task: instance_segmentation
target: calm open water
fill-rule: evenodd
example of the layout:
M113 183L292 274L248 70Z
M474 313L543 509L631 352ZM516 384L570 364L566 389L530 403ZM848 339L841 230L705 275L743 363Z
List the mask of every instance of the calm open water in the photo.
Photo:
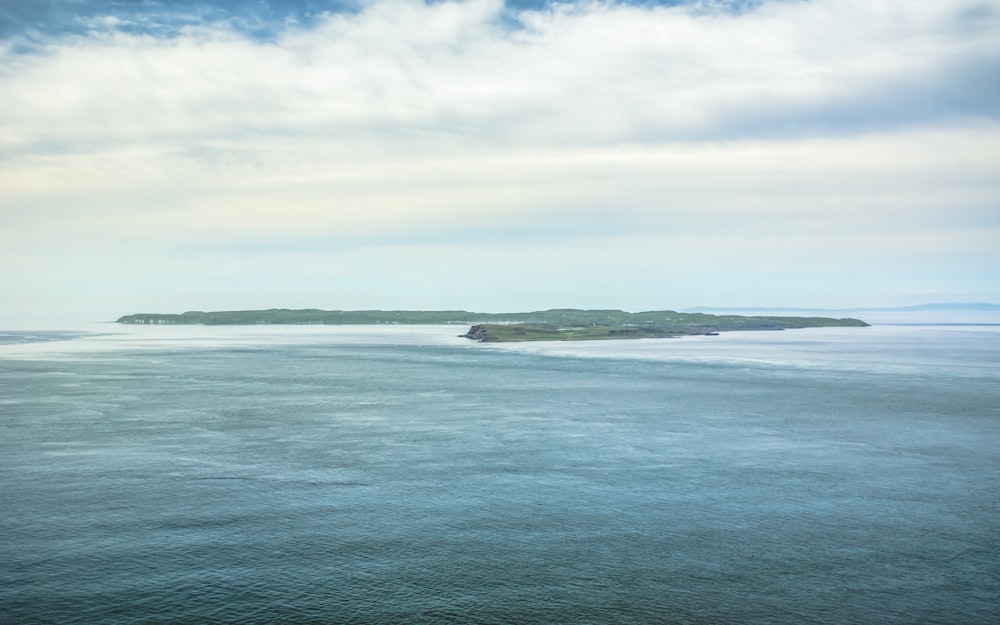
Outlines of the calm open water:
M1000 326L885 326L618 342L483 345L454 337L466 328L223 327L101 327L98 334L0 332L0 623L397 623L986 624L1000 621Z

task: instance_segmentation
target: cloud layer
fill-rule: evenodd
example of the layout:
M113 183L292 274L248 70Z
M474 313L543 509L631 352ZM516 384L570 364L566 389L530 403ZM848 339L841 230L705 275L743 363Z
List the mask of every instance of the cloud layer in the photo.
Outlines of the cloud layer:
M792 304L810 275L824 274L844 297L868 298L895 282L897 291L940 290L943 283L966 280L987 298L1000 296L995 273L1000 207L1000 1L820 0L743 5L700 3L661 7L584 2L518 10L493 0L426 4L408 0L378 0L342 12L309 12L309 18L269 23L257 37L231 19L189 23L158 36L150 15L90 15L83 31L34 35L28 51L13 33L0 51L0 236L4 264L40 268L8 289L15 307L39 295L27 284L59 289L58 268L83 255L93 271L112 272L124 290L144 274L199 279L184 257L205 268L192 300L229 283L240 305L269 268L311 267L295 289L275 278L256 305L307 305L307 294L361 280L351 295L357 306L393 304L375 286L393 276L441 275L442 306L494 305L485 289L457 292L447 286L485 272L498 276L492 291L528 305L622 305L627 292L681 289L680 302L647 294L629 300L647 307L725 303ZM761 301L746 301L724 274L767 290ZM607 296L586 285L585 275L599 277ZM311 304L349 308L353 304L311 300ZM191 2L188 13L216 14ZM353 265L352 273L314 268ZM410 306L420 287L395 304Z
M183 143L272 135L320 137L344 146L396 147L407 141L449 149L474 145L544 147L837 134L977 118L996 119L1000 94L1000 52L994 38L1000 30L1000 4L932 0L923 2L842 0L766 4L749 13L695 11L688 7L642 7L590 4L516 13L516 28L500 18L507 14L498 0L426 4L405 0L383 0L356 14L328 14L308 29L289 25L275 41L258 42L230 29L190 28L179 36L163 39L123 33L112 17L91 34L55 40L42 55L5 54L2 113L5 149L34 151L56 143L69 147L154 141Z

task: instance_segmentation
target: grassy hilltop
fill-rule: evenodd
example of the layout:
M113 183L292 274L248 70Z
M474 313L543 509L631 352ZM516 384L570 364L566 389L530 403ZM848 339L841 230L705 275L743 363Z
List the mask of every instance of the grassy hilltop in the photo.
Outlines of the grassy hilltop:
M273 324L373 325L382 324L472 325L471 329L463 336L480 341L497 342L544 340L583 340L668 337L713 334L720 332L745 330L777 330L813 327L863 327L869 325L859 319L815 317L717 315L668 311L653 311L633 313L617 310L556 309L521 313L477 313L465 311L386 311L376 310L342 311L270 309L262 310L202 312L193 311L177 314L142 313L123 316L116 321L124 324L250 325Z

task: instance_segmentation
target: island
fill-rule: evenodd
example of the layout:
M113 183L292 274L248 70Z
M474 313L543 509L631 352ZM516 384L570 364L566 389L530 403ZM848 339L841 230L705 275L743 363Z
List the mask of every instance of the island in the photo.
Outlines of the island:
M331 311L314 309L270 309L258 310L201 312L193 311L176 314L145 313L126 315L115 321L120 324L187 325L256 325L267 324L370 325L383 324L406 325L470 325L470 329L460 336L482 342L564 341L651 338L665 338L698 335L714 336L721 332L779 330L824 327L868 327L867 322L852 318L723 315L670 311L629 312L618 310L553 309L542 311L511 313L479 313L457 310L432 311L380 310Z

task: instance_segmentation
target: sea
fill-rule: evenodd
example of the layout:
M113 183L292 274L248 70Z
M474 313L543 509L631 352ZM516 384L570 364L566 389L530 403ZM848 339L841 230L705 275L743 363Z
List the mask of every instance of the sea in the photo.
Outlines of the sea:
M459 338L465 326L128 326L89 322L80 326L0 330L0 623L7 624L707 624L1000 624L1000 324L878 323L871 327L724 333L720 336L615 341L490 344Z

